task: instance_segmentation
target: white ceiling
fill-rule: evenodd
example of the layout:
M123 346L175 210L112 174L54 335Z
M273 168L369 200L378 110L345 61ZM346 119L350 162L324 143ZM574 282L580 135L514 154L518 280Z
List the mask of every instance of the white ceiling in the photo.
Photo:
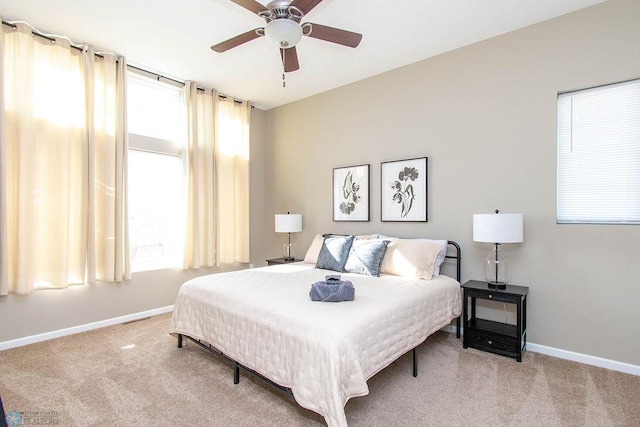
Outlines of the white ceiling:
M257 15L227 0L0 0L0 15L5 21L21 20L46 33L68 36L75 42L92 44L97 50L114 52L127 58L128 63L181 81L192 80L239 99L250 100L257 108L268 109L338 87L454 49L602 2L595 0L324 0L302 20L363 33L362 43L354 49L306 37L296 46L301 69L286 75L286 88L282 88L282 66L277 48L263 37L221 54L212 51L209 46L265 24ZM265 5L269 0L256 0Z

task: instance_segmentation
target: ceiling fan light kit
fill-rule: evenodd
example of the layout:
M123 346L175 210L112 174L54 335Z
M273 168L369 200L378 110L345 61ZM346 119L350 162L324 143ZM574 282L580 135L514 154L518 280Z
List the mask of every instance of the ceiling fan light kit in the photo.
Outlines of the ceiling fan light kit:
M317 24L307 23L301 24L301 19L323 0L274 0L265 6L254 0L230 0L264 19L266 22L266 26L254 29L212 46L212 50L221 53L260 37L264 36L280 49L283 67L285 72L295 71L299 69L296 46L303 36L310 37L354 48L358 46L362 38L361 34Z
M264 33L268 40L279 48L285 49L293 47L299 42L303 35L302 27L294 21L287 19L276 19L267 24L264 29Z

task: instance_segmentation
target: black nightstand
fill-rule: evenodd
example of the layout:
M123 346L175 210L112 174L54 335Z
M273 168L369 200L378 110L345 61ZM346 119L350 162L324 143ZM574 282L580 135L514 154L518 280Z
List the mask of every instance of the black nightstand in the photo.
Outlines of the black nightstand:
M522 353L526 346L526 299L529 288L523 286L507 285L505 289L494 289L489 287L487 282L471 280L463 284L463 348L471 347L515 358L518 362L522 362ZM516 325L476 318L476 302L477 298L487 300L515 304L517 313ZM469 304L471 309L471 315L469 318L468 312Z
M301 259L285 260L284 256L279 258L266 260L268 266L297 262L299 262L303 260Z

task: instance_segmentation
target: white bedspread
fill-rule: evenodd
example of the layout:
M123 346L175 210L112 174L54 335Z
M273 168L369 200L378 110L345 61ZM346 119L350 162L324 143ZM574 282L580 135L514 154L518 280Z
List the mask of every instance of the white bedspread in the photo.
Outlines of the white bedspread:
M291 388L295 399L302 406L323 415L329 426L347 426L344 406L349 398L368 394L367 380L403 354L424 341L427 336L446 325L461 313L461 298L459 282L442 274L429 281L392 276L374 277L342 273L343 280L351 280L355 289L355 301L335 303L311 302L309 295L310 285L335 272L317 269L311 264L295 263L198 277L185 283L179 291L170 325L170 332L180 333L204 340L243 365L256 371L280 385Z

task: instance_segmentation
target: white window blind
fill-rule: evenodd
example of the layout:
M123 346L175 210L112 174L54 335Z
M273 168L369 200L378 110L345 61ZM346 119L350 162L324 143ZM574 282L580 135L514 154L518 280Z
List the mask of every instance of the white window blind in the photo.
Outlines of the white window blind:
M558 95L557 199L557 223L640 224L640 80L625 82L562 94Z

